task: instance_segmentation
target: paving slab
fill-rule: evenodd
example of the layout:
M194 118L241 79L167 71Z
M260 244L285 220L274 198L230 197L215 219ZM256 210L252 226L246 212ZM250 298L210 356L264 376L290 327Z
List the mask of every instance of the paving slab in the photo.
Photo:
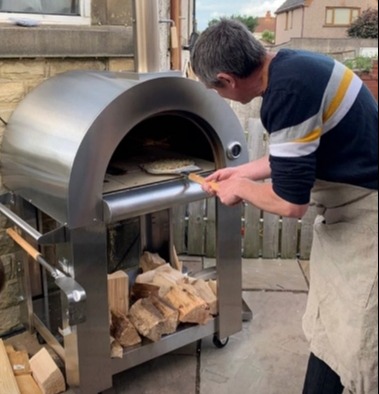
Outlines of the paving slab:
M203 339L203 344L201 353L200 384L200 394L244 394L248 393L261 394L294 394L301 393L309 354L309 348L302 331L301 322L306 304L307 294L293 293L255 291L253 292L244 292L243 297L254 313L254 319L250 322L244 323L242 332L230 337L228 345L222 349L215 349L210 338Z
M186 394L197 394L196 388L198 383L197 376L198 355L188 355L168 354L126 371L114 377L114 390L115 394L177 394L181 393Z
M261 290L283 291L304 292L308 292L308 285L303 272L297 260L286 260L276 259L272 260L266 259L250 259L242 261L242 270L243 274L242 278L244 290Z

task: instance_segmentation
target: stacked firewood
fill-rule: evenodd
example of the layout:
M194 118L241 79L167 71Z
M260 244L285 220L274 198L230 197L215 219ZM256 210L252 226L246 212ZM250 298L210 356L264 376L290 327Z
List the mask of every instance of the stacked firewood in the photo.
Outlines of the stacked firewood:
M108 293L110 312L112 357L122 357L123 349L140 344L144 337L156 343L162 336L176 332L180 324L188 323L193 324L206 324L218 313L217 286L215 281L206 281L189 277L165 261L157 254L146 252L141 256L140 263L141 272L137 277L129 292L129 282L128 275L122 270L108 276Z
M11 345L6 345L0 338L0 394L59 394L65 392L66 386L63 374L45 347L42 348L30 358L28 353L24 350L17 350Z

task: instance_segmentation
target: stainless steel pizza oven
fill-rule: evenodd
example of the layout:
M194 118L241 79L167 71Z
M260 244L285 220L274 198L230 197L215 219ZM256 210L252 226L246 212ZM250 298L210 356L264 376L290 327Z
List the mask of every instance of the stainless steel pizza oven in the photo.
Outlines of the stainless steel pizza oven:
M107 294L107 275L117 268L133 270L138 255L145 250L158 253L168 261L172 261L174 228L172 223L173 208L206 198L200 186L181 176L151 176L141 169L141 164L152 159L166 157L191 158L200 168L203 176L221 167L238 165L248 161L244 134L234 113L225 101L199 83L170 73L132 74L75 71L61 74L41 84L23 100L14 113L7 127L1 149L1 168L4 185L9 191L2 196L1 212L11 220L23 238L40 250L37 260L45 268L41 287L45 296L41 313L32 298L33 283L26 281L27 323L30 328L36 328L64 360L68 385L76 392L93 394L112 387L112 375L209 335L225 338L241 330L241 213L239 208L226 208L217 202L217 269L219 315L206 324L187 326L155 343L149 342L126 351L122 359L111 359L109 340L109 314ZM58 289L59 301L53 301L54 289Z

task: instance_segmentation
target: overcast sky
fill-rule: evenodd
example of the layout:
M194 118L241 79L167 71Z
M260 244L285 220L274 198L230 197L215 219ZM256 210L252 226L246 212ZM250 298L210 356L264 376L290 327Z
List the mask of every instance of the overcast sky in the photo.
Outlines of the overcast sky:
M208 25L208 22L213 19L225 16L227 17L233 15L245 15L257 17L261 17L265 15L267 11L271 11L273 14L286 0L210 0L196 0L198 29L200 31L204 30Z

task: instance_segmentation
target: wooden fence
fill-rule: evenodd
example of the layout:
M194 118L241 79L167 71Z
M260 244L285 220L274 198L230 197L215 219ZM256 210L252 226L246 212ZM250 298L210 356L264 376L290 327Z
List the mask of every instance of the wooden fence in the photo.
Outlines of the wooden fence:
M241 207L241 222L242 254L243 258L263 258L272 259L276 258L289 259L299 258L305 260L309 259L312 240L313 223L316 215L315 209L311 207L308 212L301 220L285 218L263 212L250 205L246 204ZM215 199L213 198L174 208L173 220L174 224L174 241L178 253L184 253L209 257L215 257L216 241L215 223L216 219L216 206ZM250 160L258 159L267 153L267 135L259 119L252 118L248 120L247 142Z

